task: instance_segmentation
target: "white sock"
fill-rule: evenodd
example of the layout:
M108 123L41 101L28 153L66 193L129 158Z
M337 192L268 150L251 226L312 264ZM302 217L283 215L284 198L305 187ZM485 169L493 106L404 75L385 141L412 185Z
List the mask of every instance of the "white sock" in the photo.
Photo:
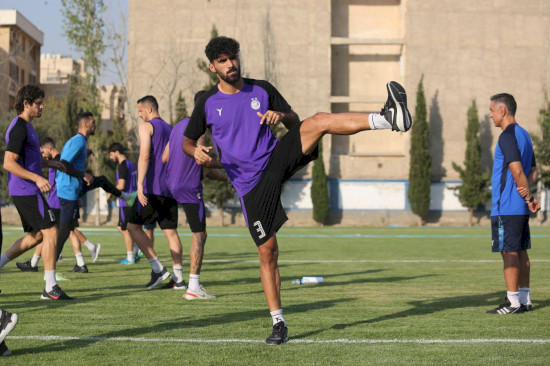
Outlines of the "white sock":
M159 260L158 257L154 257L154 258L148 260L152 267L153 272L156 273L160 273L163 269L164 267Z
M507 291L507 297L511 304L511 307L518 307L520 306L519 297L519 292L513 292Z
M525 305L529 305L531 304L530 295L530 288L528 287L521 287L523 288L519 288L519 300L520 304Z
M127 253L127 260L130 262L134 262L134 252L132 251L128 252Z
M46 289L45 287L46 292L50 292L55 285L57 285L56 278L56 271L54 270L45 270L44 273L45 273Z
M283 316L283 310L281 309L280 309L270 312L271 316L272 316L273 324L274 325L281 321L283 321L285 326L286 326L286 322Z
M77 261L77 265L81 267L85 265L84 258L82 253L77 253L76 255L75 253L76 261Z
M31 260L31 265L32 267L36 267L41 257L34 254L33 255L33 256Z
M190 274L189 277L189 284L188 288L191 290L198 290L200 287L200 274Z
M96 244L95 244L89 240L85 240L87 241L84 244L84 245L88 250L92 252L96 250Z
M133 248L136 253L138 253L140 250L136 243L134 241L133 246Z
M183 279L183 267L181 266L173 266L173 276L176 282L176 283L180 283Z
M0 268L1 268L10 261L10 260L4 252L0 257Z
M392 128L391 123L387 121L385 117L378 113L371 113L368 118L369 124L371 130L384 129L390 129Z

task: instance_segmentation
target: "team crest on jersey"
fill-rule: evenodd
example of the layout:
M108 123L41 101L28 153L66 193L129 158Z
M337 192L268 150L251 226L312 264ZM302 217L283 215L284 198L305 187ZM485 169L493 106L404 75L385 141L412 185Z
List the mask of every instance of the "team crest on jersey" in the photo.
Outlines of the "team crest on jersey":
M260 108L260 103L256 97L254 97L253 99L252 97L251 104L251 108L255 110L261 109Z

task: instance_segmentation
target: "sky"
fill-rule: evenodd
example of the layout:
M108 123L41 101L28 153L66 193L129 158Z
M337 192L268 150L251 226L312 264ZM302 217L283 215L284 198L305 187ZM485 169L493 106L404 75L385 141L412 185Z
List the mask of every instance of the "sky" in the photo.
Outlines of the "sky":
M33 24L42 30L44 34L44 45L42 46L41 53L50 53L66 55L70 55L75 58L79 58L79 54L73 49L64 35L63 26L63 17L61 11L61 0L0 0L0 9L16 9ZM121 12L126 16L128 12L128 0L104 0L107 10L105 16L106 19L116 19ZM110 84L117 83L117 77L112 66L107 65L103 71L102 80L102 84ZM107 54L105 58L107 61Z

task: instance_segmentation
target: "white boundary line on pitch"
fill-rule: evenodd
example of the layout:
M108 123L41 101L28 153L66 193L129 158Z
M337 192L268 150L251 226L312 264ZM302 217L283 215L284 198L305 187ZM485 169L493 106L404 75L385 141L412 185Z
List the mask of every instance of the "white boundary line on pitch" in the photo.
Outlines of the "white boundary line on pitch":
M324 344L328 344L332 343L339 344L439 344L459 344L494 343L519 343L546 344L550 343L550 339L497 339L451 339L447 340L443 339L408 339L403 340L399 339L346 339L324 340L301 339L289 340L289 343ZM177 338L153 338L131 337L87 337L55 336L52 335L48 336L8 336L9 339L18 340L60 341L64 341L105 342L134 342L157 343L264 343L264 340L240 339L199 339Z

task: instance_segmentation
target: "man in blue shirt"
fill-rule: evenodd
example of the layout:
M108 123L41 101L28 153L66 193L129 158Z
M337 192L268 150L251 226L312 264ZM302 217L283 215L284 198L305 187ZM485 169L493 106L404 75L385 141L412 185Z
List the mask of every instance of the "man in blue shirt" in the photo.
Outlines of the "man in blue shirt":
M540 204L531 194L529 188L537 179L537 171L532 142L528 132L516 123L515 116L517 105L513 96L506 93L491 96L489 117L493 120L495 126L502 128L495 151L492 178L492 208L491 215L492 237L492 251L501 253L504 264L504 275L507 288L507 295L503 304L487 313L503 315L523 312L532 310L529 285L530 265L527 249L531 247L529 226L528 222L530 213L536 213L540 208Z

